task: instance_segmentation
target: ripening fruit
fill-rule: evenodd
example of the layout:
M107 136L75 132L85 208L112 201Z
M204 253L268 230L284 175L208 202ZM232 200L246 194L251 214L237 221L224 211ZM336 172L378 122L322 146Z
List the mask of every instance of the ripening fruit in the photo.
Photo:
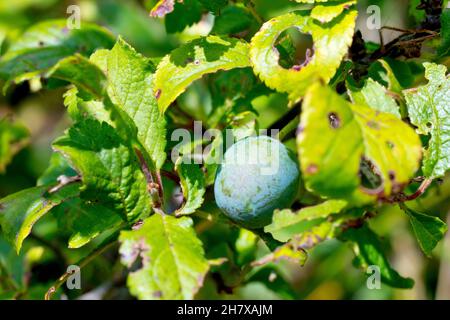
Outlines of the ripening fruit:
M277 140L266 136L246 138L236 143L226 151L223 162L217 173L214 189L216 202L220 209L232 220L244 227L251 229L261 228L271 223L273 211L277 209L283 209L291 206L297 194L300 182L300 175L297 160L285 146Z

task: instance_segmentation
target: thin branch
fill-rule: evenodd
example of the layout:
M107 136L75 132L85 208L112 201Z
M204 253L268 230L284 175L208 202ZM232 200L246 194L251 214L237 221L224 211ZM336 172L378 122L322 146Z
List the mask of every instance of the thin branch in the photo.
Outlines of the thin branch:
M95 250L87 256L79 261L76 265L81 269L90 263L94 259L105 252L115 244L118 238L119 232L116 232L108 238ZM54 294L68 279L73 273L66 272L55 282L53 286L49 288L45 295L45 300L50 300Z

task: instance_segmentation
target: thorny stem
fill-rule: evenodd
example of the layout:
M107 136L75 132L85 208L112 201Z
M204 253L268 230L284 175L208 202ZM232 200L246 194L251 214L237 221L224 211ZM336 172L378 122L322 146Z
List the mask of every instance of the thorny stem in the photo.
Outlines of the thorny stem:
M119 230L105 240L99 247L87 256L79 261L76 265L81 269L90 263L94 259L105 252L115 244L119 234ZM50 300L54 294L68 279L73 273L66 272L55 282L53 286L49 288L45 295L45 300Z

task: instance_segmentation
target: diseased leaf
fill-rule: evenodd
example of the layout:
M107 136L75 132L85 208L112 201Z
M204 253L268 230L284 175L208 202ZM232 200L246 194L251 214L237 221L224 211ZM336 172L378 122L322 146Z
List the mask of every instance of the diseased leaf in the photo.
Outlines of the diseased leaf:
M370 78L369 78L363 88L359 90L355 88L351 88L348 91L352 99L353 103L357 104L361 104L369 106L373 109L378 111L392 114L400 119L401 117L399 107L396 102L394 98L388 95L386 88L377 82Z
M19 83L33 78L57 64L59 60L78 53L84 56L89 56L94 51L99 48L111 48L114 43L114 37L105 29L90 23L83 22L80 29L67 29L67 22L64 18L63 20L51 20L42 22L34 25L26 31L17 41L13 43L6 53L0 58L0 77L8 81L5 87L5 91L10 82Z
M425 76L429 81L428 84L417 88L404 91L409 114L411 121L417 128L418 134L431 135L431 139L425 152L422 169L425 176L429 178L438 178L444 176L450 167L450 80L446 74L447 70L446 66L430 63L424 63L426 71Z
M382 247L378 236L368 227L365 224L362 228L356 229L349 229L342 235L342 239L351 243L354 252L356 256L355 261L358 267L362 269L365 273L369 266L376 266L380 269L382 282L392 287L407 289L412 288L414 284L414 280L409 278L405 278L399 275L390 265L382 250Z
M109 209L119 213L124 220L132 222L139 217L148 215L151 210L151 199L147 187L147 182L140 166L139 160L130 142L119 136L115 129L106 123L91 119L86 119L85 121L77 123L70 129L66 135L58 139L53 143L53 147L64 154L82 177L84 186L81 197L86 200L103 205Z
M402 208L408 215L415 235L423 252L428 256L431 256L433 250L436 246L443 238L448 229L447 224L437 217L431 216L417 212L403 205Z
M139 269L130 273L127 282L131 293L140 299L156 300L165 299L192 299L200 287L209 268L209 264L205 257L201 242L195 234L192 221L189 217L176 218L172 216L155 214L145 220L140 229L132 231L122 231L119 240L121 244L120 251L122 263L130 268L137 264L142 265Z
M310 17L309 12L305 11L296 11L275 18L265 23L252 40L250 54L253 68L256 74L265 82L267 86L278 91L288 93L291 102L296 102L304 96L308 87L317 80L321 79L327 83L333 77L348 49L352 42L357 12L354 8L350 8L345 12L328 24L322 24ZM279 52L274 47L279 34L290 27L295 27L301 32L311 34L314 44L314 56L301 65L296 65L289 69L285 69L279 65Z
M11 162L15 154L16 154L28 144L29 140L29 132L27 128L21 124L17 122L13 122L9 117L4 117L0 119L0 173L4 173L7 165Z
M275 211L273 217L272 223L265 227L264 231L272 234L275 239L279 241L284 242L291 240L295 234L297 235L307 231L316 226L325 222L329 215L337 214L347 206L347 202L340 200L330 200L314 206L304 208L296 212L294 212L289 209Z
M159 65L155 75L154 84L154 94L157 100L160 110L164 112L175 99L194 81L200 79L203 75L221 70L228 70L236 68L242 68L250 66L249 56L248 52L249 48L248 44L241 40L229 38L223 38L215 36L211 36L194 40L176 49L169 55L164 58Z
M91 59L103 69L108 79L108 92L112 102L124 110L129 117L134 121L138 131L138 139L141 143L154 163L155 169L160 169L166 158L165 150L166 142L166 121L164 116L159 111L156 100L153 93L153 88L152 84L156 68L153 63L138 53L129 45L123 40L120 37L116 44L110 52L104 51L95 54Z
M57 189L53 188L49 185L41 186L23 190L19 192L8 196L0 200L0 223L2 231L6 238L15 248L18 254L22 246L24 239L29 235L34 224L54 207L66 200L78 196L80 187L80 183L72 183Z
M326 197L344 199L355 205L362 205L372 202L377 199L383 199L402 190L408 183L418 169L421 157L421 144L419 138L411 128L395 116L374 110L364 105L353 105L346 101L329 88L318 84L311 87L304 99L301 120L301 132L298 137L298 147L301 160L301 168L306 185L308 189Z
M181 208L177 210L175 214L178 216L183 215L188 215L194 213L202 204L204 200L205 188L205 178L203 172L197 164L186 164L181 161L176 165L177 172L180 178L180 182L184 197L184 202Z

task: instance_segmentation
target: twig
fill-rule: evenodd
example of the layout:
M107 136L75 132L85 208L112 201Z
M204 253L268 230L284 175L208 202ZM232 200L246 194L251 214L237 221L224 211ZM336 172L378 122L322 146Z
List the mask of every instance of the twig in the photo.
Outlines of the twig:
M80 269L84 267L97 257L113 246L116 242L119 234L119 232L116 232L108 238L95 250L76 264ZM45 300L51 300L53 295L61 285L65 283L72 273L66 272L55 282L53 286L49 288L45 295Z

